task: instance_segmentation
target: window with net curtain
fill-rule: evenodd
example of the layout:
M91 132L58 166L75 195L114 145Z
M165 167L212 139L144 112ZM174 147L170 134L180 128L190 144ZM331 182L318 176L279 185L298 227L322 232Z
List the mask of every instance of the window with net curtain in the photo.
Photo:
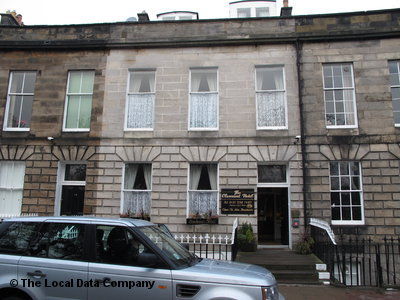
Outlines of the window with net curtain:
M154 103L155 101L155 70L132 70L129 74L129 83L126 106L126 130L148 130L153 128Z
M68 75L68 83L66 99L66 109L64 123L64 131L87 131L90 129L92 102L94 79L94 71L70 71Z
M217 164L190 164L189 192L188 190L189 198L189 216L196 217L216 216L218 213L217 209L218 193L218 179Z
M190 129L218 129L218 93L217 72L217 68L202 68L200 69L191 69L191 79L190 102L189 125Z
M22 202L24 180L25 170L25 166L24 162L8 161L0 162L0 215L20 215Z
M32 106L34 98L34 91L36 76L36 71L20 72L22 71L15 71L10 73L10 79L6 111L4 126L4 130L28 131L30 127L32 110Z
M122 207L123 213L131 213L135 214L139 216L144 214L150 216L151 200L151 182L152 178L151 169L151 164L139 163L131 163L125 165L125 169L123 189L123 200Z
M287 127L286 96L284 78L284 70L283 66L264 66L256 68L256 94L257 116L257 129L286 129Z

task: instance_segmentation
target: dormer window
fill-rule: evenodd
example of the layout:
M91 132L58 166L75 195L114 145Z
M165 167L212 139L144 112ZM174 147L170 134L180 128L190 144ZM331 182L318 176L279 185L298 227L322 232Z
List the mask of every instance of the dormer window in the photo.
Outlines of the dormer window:
M240 18L250 18L251 16L251 8L238 8L237 11L237 17Z
M268 17L270 15L269 10L269 8L267 7L260 7L256 8L256 17Z

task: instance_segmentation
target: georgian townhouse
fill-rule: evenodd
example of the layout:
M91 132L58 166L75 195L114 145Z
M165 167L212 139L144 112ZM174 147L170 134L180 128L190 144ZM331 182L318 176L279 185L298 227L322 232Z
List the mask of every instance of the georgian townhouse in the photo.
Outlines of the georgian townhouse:
M173 232L230 233L234 219L252 224L260 244L292 245L303 233L311 218L327 221L335 230L350 229L366 235L398 234L399 170L400 149L398 144L400 72L399 10L310 16L245 18L241 19L128 22L124 23L54 26L0 27L0 214L36 213L40 215L91 215L108 216L129 215L167 224Z

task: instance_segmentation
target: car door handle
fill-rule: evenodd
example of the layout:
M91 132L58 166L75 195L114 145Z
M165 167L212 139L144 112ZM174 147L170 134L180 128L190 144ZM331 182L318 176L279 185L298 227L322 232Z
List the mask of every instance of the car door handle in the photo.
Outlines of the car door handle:
M27 272L27 275L32 277L37 278L37 279L46 277L46 274L43 273L39 270L34 271L36 272Z
M111 279L107 277L105 277L102 279L99 278L95 279L94 280L102 284L103 282L108 281L108 282L112 280Z

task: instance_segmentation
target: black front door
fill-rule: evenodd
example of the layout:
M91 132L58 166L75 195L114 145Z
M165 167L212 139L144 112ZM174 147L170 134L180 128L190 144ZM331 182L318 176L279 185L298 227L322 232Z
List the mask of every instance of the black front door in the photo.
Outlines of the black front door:
M277 244L288 245L289 228L288 225L288 188L259 188L258 191L258 240L259 244Z
M62 188L61 205L61 215L83 215L84 198L85 188L84 186L63 186Z

